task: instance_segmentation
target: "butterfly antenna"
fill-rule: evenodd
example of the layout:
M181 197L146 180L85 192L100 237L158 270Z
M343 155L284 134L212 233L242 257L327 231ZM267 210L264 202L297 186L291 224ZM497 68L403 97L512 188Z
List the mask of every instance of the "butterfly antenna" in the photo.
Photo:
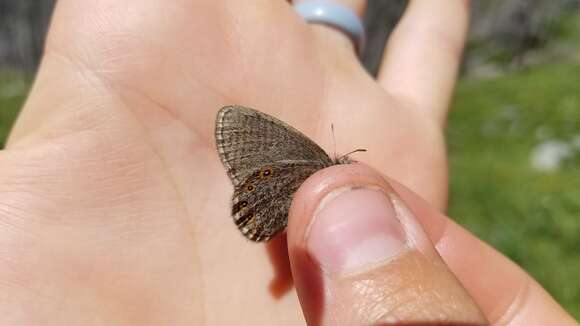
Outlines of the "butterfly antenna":
M337 157L336 146L336 142L335 138L334 127L333 123L331 123L331 130L333 146L334 155L335 159Z
M348 153L341 156L338 160L342 160L343 158L347 157L352 154L358 152L367 152L367 150L365 149L357 149L355 150L354 150Z

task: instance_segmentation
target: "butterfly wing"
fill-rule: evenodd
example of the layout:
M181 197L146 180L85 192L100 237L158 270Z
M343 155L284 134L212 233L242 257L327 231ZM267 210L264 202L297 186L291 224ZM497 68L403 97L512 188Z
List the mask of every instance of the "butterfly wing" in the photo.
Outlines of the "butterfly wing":
M221 109L218 113L216 120L215 135L219 156L226 169L229 176L235 186L239 185L252 173L257 169L265 165L281 161L306 161L325 166L329 166L333 164L329 156L316 144L297 130L276 118L252 109L238 106L228 106Z
M232 215L237 226L246 237L254 241L266 241L286 227L288 210L295 192L308 176L325 167L333 165L332 160L320 147L294 128L275 118L255 110L237 106L229 106L221 109L217 114L215 135L219 155L235 188L233 199Z
M267 241L276 234L286 228L288 211L294 194L302 183L311 175L323 167L303 160L303 162L278 162L256 170L241 184L235 187L233 199L232 215L235 223L243 234L249 239L255 241Z

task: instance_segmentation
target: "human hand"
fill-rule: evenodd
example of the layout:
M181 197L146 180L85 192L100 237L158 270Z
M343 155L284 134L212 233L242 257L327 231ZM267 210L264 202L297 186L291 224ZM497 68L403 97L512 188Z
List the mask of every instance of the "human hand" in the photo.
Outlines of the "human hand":
M58 2L39 75L0 161L2 262L3 309L9 325L52 324L137 324L141 325L298 324L303 320L295 295L275 296L267 288L273 277L279 280L286 270L275 245L284 246L280 239L266 251L263 246L246 243L228 217L231 188L215 151L213 131L215 112L225 104L243 104L270 113L300 129L325 148L331 148L330 123L334 124L336 141L341 152L363 146L370 153L357 158L411 188L437 209L444 209L446 198L446 165L442 132L467 24L467 6L463 0L437 4L413 1L396 34L392 37L378 82L368 76L358 62L348 39L330 28L306 25L284 1L168 1L63 0ZM455 226L448 234L448 219L434 221L417 216L439 252L490 318L503 315L510 306L503 301L485 303L490 294L478 293L478 280L470 281L468 250L452 246L468 234ZM360 13L364 2L349 2ZM505 292L505 298L513 298L518 288ZM304 221L309 217L299 217L289 222Z

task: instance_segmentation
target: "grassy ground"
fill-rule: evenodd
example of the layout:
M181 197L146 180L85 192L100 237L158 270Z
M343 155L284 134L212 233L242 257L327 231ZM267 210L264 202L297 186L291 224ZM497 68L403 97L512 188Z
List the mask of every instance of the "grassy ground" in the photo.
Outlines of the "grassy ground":
M465 81L460 84L450 119L448 138L451 162L451 200L449 212L456 220L506 254L532 274L556 299L579 319L580 315L580 149L580 76L580 65L565 64L544 66L486 81ZM533 157L543 145L552 143L569 149L561 158L560 163L550 170L534 168Z
M537 170L532 163L533 152L543 143L556 141L573 146L574 139L580 143L580 121L580 65L544 65L544 66L483 81L464 81L460 83L450 120L448 133L451 173L451 192L450 215L473 232L506 254L532 274L569 311L580 319L580 186L580 145L560 161L560 165L551 171ZM22 92L10 90L15 81L21 81L15 74L0 74L0 147L23 101Z
M28 83L22 75L14 72L0 70L0 149L4 147L4 144L14 120L15 120L19 110L23 103L26 89L28 88Z

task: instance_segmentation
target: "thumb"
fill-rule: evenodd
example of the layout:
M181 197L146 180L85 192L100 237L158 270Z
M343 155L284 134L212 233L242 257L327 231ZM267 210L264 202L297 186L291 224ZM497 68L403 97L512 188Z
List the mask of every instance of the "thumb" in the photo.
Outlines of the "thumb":
M309 325L352 325L437 324L486 325L487 321L476 304L440 258L412 211L397 195L381 175L362 164L351 164L332 167L319 172L307 180L296 194L289 214L288 243L292 271L304 315Z

